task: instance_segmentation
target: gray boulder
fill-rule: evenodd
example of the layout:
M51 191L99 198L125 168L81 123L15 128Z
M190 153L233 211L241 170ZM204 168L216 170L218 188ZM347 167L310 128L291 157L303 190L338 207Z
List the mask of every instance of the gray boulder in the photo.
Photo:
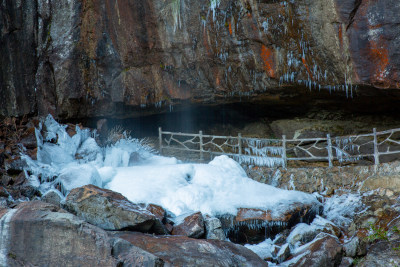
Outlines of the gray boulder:
M155 224L157 229L162 228L162 224L159 219L142 205L132 203L122 195L118 193L92 185L88 185L73 189L67 196L65 204L65 208L79 217L92 224L107 230L121 230L126 229L147 232L149 232ZM168 231L161 231L160 234L164 234Z
M6 209L0 210L0 266L94 266L116 266L116 262L114 258L111 254L112 248L110 244L110 239L105 231L97 227L87 223L75 216L53 205L39 201L33 201L31 202L25 202L19 205L14 209Z

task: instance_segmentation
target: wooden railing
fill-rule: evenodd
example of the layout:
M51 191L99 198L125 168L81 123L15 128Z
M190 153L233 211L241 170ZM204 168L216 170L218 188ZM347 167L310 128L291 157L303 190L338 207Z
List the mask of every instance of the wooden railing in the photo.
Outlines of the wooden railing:
M238 136L226 136L206 135L201 132L194 134L162 131L161 126L159 129L159 147L161 155L164 150L168 149L199 153L199 158L204 159L204 154L209 154L211 158L217 155L226 155L232 157L240 163L250 165L273 167L287 167L289 161L320 162L327 162L329 167L350 162L367 164L369 162L376 165L380 163L380 159L384 157L384 161L390 161L397 158L392 156L400 153L400 128L378 132L374 128L372 133L337 137L331 137L328 133L325 138L317 138L287 139L284 134L281 139L265 139L261 138L243 137L239 132Z

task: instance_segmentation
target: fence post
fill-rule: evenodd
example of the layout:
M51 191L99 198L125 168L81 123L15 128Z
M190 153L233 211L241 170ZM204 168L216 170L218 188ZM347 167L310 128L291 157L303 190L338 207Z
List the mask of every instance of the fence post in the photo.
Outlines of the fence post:
M199 131L199 137L200 153L200 160L203 160L203 135L202 131Z
M283 166L281 167L286 168L287 166L287 162L286 147L286 135L282 135L282 154Z
M330 136L330 134L327 134L327 142L328 146L327 148L328 152L328 156L329 166L330 168L333 167L333 157L332 148L332 144Z
M376 128L373 128L374 140L374 154L375 164L376 166L379 165L379 155L378 146L377 137Z
M159 127L159 146L160 156L162 153L162 129L163 128Z
M241 133L238 133L238 152L241 157L242 154L242 138Z

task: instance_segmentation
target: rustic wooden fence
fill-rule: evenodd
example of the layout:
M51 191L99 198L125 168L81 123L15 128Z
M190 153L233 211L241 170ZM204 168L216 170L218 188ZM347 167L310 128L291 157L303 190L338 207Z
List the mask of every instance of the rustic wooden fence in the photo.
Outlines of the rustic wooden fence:
M159 147L161 155L167 149L199 153L199 158L202 160L207 153L211 158L217 155L226 155L231 157L240 163L249 165L273 167L287 167L289 161L302 161L306 163L313 162L327 162L329 167L349 163L380 164L382 157L385 162L395 160L400 154L400 128L377 132L374 127L373 133L338 137L332 137L328 134L323 138L287 139L284 134L281 139L265 139L261 138L243 137L239 132L238 136L226 136L206 135L201 131L195 134L162 131L161 126L159 129Z

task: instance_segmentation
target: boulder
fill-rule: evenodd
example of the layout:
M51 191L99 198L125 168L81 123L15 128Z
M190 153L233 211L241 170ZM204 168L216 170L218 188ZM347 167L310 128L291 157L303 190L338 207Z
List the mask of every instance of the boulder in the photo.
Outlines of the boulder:
M304 223L300 223L295 226L287 238L287 242L293 246L298 243L303 244L307 243L313 240L318 234L322 232L330 234L339 237L341 233L340 229L331 222L319 216L317 216L310 225Z
M3 176L2 174L1 183L3 186L7 186L10 185L13 181L12 177L8 175L4 174Z
M302 266L307 267L314 267L325 266L323 267L337 266L341 263L343 251L342 247L338 239L334 236L325 233L321 233L311 242L299 248L293 256L293 258L290 262L289 266L294 266L298 267Z
M155 236L134 232L125 232L123 233L112 233L116 236L128 241L136 246L141 248L153 254L174 266L247 266L251 267L264 266L269 266L265 262L254 253L245 247L225 241L215 240L194 239L183 236Z
M120 194L107 189L103 189L93 185L87 185L85 186L73 189L68 195L65 202L65 208L79 217L92 224L107 230L120 230L127 229L145 232L150 231L155 224L158 226L162 225L158 218L141 205L135 204L130 201ZM166 232L160 232L163 234Z
M137 266L146 267L158 267L167 266L170 264L166 264L164 260L138 247L133 245L129 242L123 239L119 238L112 238L112 251L113 255L119 262L120 266L126 267L128 266L133 267Z
M21 195L26 197L30 199L32 199L36 196L40 196L40 191L38 189L31 185L27 184L20 186L20 191Z
M174 235L182 235L194 238L199 238L203 236L205 232L204 225L204 219L200 211L199 212L189 215L190 216L183 215L182 221L178 221L181 219L178 216L177 221L173 228L172 233Z
M341 262L339 266L340 267L349 267L353 266L354 259L350 257L343 257Z
M8 198L10 195L8 191L2 186L0 186L0 197Z
M291 250L290 249L289 244L284 244L279 250L276 255L276 260L277 258L278 263L280 263L284 261L289 258L291 254Z
M359 256L357 257L363 256L366 254L367 250L367 242L368 242L366 237L360 237L356 235L355 235L347 242L343 244L344 251L346 256L351 257L353 258Z
M143 207L154 215L158 219L161 221L164 221L166 214L166 210L160 206L158 205L153 204L149 204L145 205L141 204L142 208Z
M258 243L264 240L268 237L273 237L284 229L289 229L300 222L310 223L314 219L316 215L322 213L322 207L314 205L301 203L293 203L286 212L279 215L280 216L275 216L273 212L269 210L265 210L249 208L239 208L236 216L230 215L217 216L221 221L223 229L229 239L233 242L242 244L247 243L251 244Z
M380 241L372 245L369 249L366 256L361 260L357 266L362 267L388 266L400 266L400 255L398 250L400 247L400 240L396 241L389 242L385 241Z
M24 159L23 159L19 156L14 155L9 158L6 158L4 161L4 167L8 174L12 175L19 174L27 167L27 165Z
M19 205L14 209L6 209L0 210L0 266L116 266L116 262L111 253L112 248L107 233L103 230L87 223L75 216L53 205L39 201L33 201L31 202L25 202Z
M52 204L56 206L60 206L60 203L63 197L61 193L58 190L52 189L48 191L42 196L41 200L48 203Z
M226 238L223 230L222 227L221 221L218 218L214 217L206 216L205 219L205 221L206 239L212 239L221 240L225 240Z

